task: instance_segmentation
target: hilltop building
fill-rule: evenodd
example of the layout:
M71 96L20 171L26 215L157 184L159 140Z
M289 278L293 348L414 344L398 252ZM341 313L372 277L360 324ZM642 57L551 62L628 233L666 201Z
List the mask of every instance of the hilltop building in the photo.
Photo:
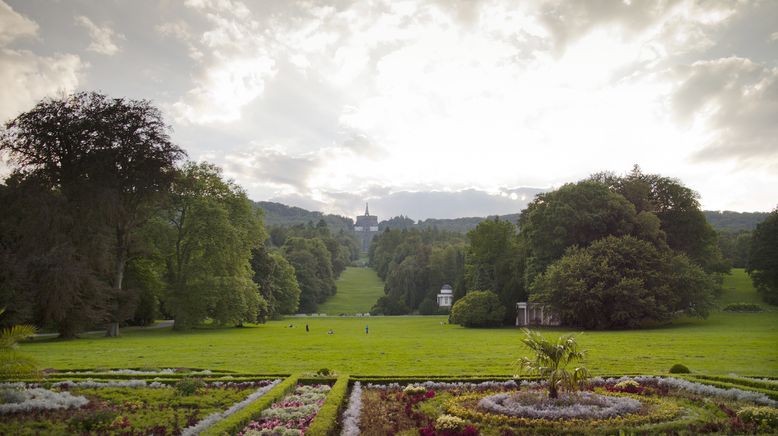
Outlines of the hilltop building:
M354 229L355 234L360 244L361 253L367 253L373 238L379 232L378 223L378 217L374 215L370 215L368 205L366 202L366 208L364 216L356 216L356 222Z

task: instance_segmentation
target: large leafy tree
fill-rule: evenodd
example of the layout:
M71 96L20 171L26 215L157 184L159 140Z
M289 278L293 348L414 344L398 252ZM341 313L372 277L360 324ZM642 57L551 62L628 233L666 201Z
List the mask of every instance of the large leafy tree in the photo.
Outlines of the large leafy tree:
M611 190L603 184L595 181L584 181L574 184L567 184L555 191L538 195L521 214L519 226L521 239L527 251L526 283L530 284L539 273L543 272L548 265L563 255L566 249L573 246L586 247L594 242L607 236L635 235L658 246L664 245L664 234L659 229L658 220L649 213L636 213L635 207L622 195Z
M516 232L516 226L508 221L496 219L483 221L474 229L467 234L469 245L465 260L464 278L467 289L489 289L496 293L505 309L505 317L504 322L508 322L512 319L516 302L526 298L521 279L522 261L524 257L520 255Z
M170 226L166 247L168 289L166 293L165 307L175 318L175 328L180 329L191 327L208 318L222 324L240 324L244 322L255 322L260 311L266 303L259 294L250 264L251 252L266 238L259 215L241 189L233 183L223 179L219 168L207 163L186 163L173 184L171 203L167 216Z
M593 243L585 248L571 247L562 258L550 265L544 273L537 278L531 289L532 300L551 307L560 314L563 323L593 329L626 328L637 328L647 321L665 322L680 314L705 317L712 306L716 286L707 273L682 254L678 254L668 249L659 249L649 243L630 236L610 236Z
M592 175L590 180L604 184L613 191L622 195L633 204L638 213L646 212L656 215L659 219L669 247L686 254L708 272L722 273L728 271L718 246L716 232L710 225L700 209L699 194L682 184L679 180L654 174L644 174L636 164L630 172L624 176L618 176L613 173L600 173Z
M267 317L276 318L282 315L295 313L298 309L301 291L296 277L294 267L279 253L269 252L264 244L253 250L251 264L254 274L254 280L259 286L260 293L267 302L268 306Z
M319 304L325 301L327 297L334 295L336 291L335 279L332 268L331 255L323 241L318 238L289 237L282 248L283 255L293 267L301 291L298 310L302 313L312 313L316 311Z
M778 305L778 209L775 209L763 223L758 224L752 236L747 270L756 288L766 302Z
M111 237L110 252L103 254L114 262L108 277L110 284L109 335L118 335L118 323L130 316L134 310L121 302L133 300L124 290L123 283L126 265L130 257L135 233L154 213L170 187L173 177L175 162L184 156L184 152L169 139L169 128L164 122L161 112L147 101L110 98L100 93L78 93L64 98L45 100L7 123L0 139L0 151L7 152L18 169L39 175L49 188L60 192L73 210L80 211L74 226L88 226L92 232L102 232Z

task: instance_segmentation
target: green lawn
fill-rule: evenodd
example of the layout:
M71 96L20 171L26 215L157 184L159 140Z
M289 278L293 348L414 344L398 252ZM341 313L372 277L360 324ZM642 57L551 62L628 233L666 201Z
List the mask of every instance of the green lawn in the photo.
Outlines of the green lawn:
M346 314L365 313L369 312L378 299L384 295L384 285L373 269L367 268L347 267L340 277L337 282L337 294L319 306L318 312L333 315Z
M118 338L94 338L72 341L42 340L22 345L22 350L36 357L43 366L62 369L105 367L194 367L272 373L316 370L325 367L352 374L405 375L513 374L513 361L528 352L520 344L521 332L514 328L490 329L467 329L452 325L441 325L447 317L378 317L370 318L326 317L291 318L243 328L202 330L180 333L166 329L127 332ZM683 363L698 373L778 376L778 312L773 308L766 312L751 314L716 312L706 320L679 320L667 327L635 331L586 332L580 336L581 345L590 351L587 365L594 373L664 373L673 363ZM726 280L724 298L744 302L754 294L749 282L744 280L742 271L735 271L734 276ZM571 330L545 329L548 334L557 335ZM334 329L335 335L326 334L327 329ZM369 324L369 335L364 332L365 324ZM312 330L305 333L306 321Z

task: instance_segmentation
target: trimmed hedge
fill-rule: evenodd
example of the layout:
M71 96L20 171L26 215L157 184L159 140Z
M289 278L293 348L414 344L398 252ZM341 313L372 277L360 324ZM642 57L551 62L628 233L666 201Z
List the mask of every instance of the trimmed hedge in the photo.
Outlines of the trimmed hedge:
M203 431L200 435L205 436L212 436L233 435L240 431L264 410L268 408L275 402L279 400L288 393L294 390L299 379L299 374L294 374L284 380L264 395L243 409L220 421Z
M771 383L753 378L728 376L712 375L694 375L693 378L701 379L705 381L709 380L714 381L734 384L749 387L775 391L778 394L778 384L774 381Z
M328 436L334 434L336 429L339 417L349 391L349 375L343 375L338 378L336 382L332 387L324 403L313 420L308 428L305 432L306 435L323 436Z
M748 390L765 394L771 399L778 401L778 390L766 389L743 384L739 384L719 381L696 377L687 377L688 380L721 388L726 389L734 388L744 390Z

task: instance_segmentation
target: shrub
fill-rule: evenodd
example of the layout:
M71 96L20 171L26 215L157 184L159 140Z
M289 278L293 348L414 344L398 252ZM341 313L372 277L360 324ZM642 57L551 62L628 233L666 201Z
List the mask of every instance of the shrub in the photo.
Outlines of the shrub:
M670 368L669 373L674 374L684 374L689 373L691 372L688 367L682 364L678 363L679 364L675 364Z
M738 411L737 415L743 422L756 424L758 426L762 426L775 429L778 428L778 409L770 407L763 406L759 407L746 407Z
M201 378L185 377L176 383L175 388L178 394L186 396L195 394L202 389L205 388L205 382Z
M761 306L757 304L749 303L744 303L733 303L726 306L723 310L733 312L760 312L763 310Z
M327 377L333 374L334 374L334 372L328 368L322 368L317 371L316 375L322 377Z
M384 296L379 298L377 302L370 311L370 315L403 315L407 314L411 311L405 303L392 298L388 296Z
M467 295L456 302L451 311L450 322L467 327L477 327L496 326L501 324L505 309L496 294L490 291L471 291Z

